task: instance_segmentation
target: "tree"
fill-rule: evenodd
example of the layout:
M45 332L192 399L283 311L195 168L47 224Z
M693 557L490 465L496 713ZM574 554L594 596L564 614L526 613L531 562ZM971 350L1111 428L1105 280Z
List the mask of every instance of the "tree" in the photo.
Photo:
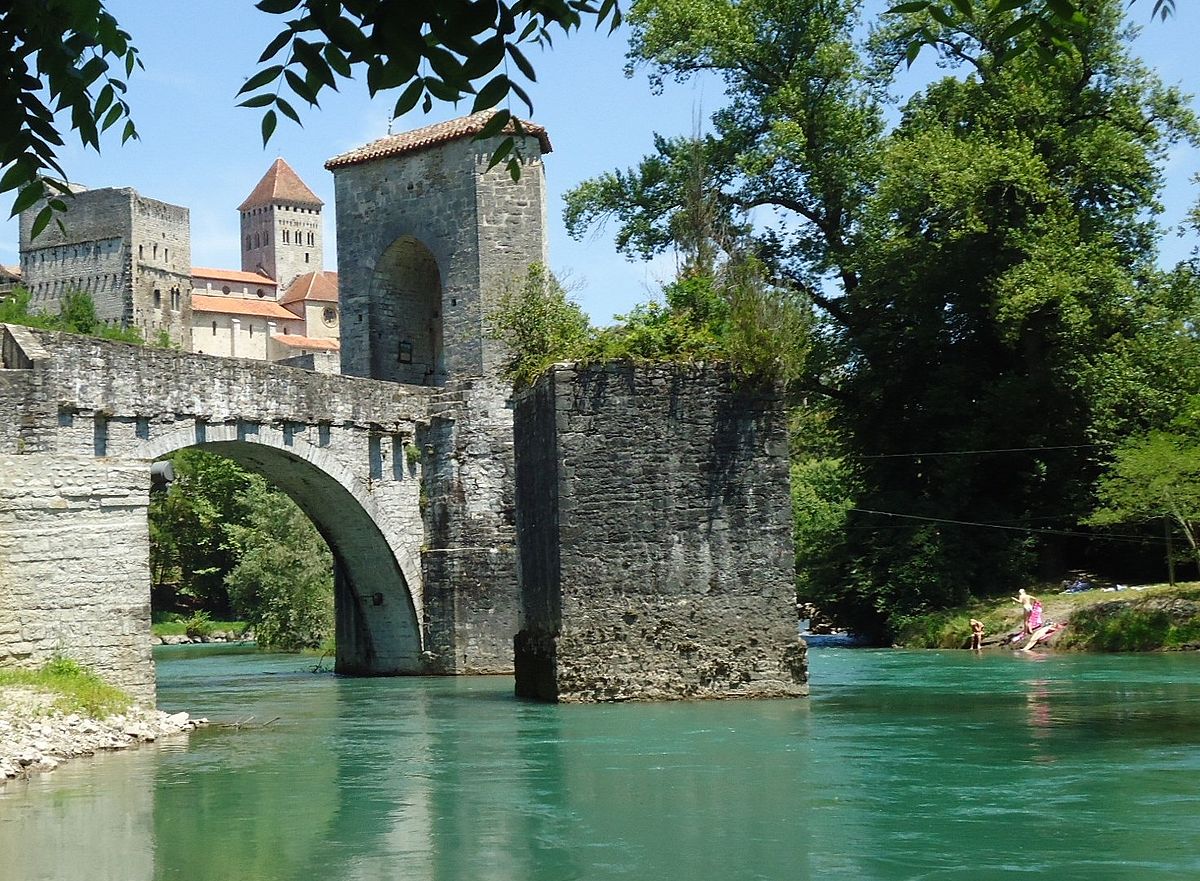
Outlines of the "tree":
M1098 482L1097 495L1099 504L1089 521L1096 526L1162 521L1173 524L1185 540L1200 568L1200 442L1188 435L1165 431L1153 431L1127 439L1114 451L1113 460Z
M262 132L265 144L277 126L279 113L300 124L302 118L283 92L315 107L322 91L362 72L371 95L401 89L393 112L398 118L420 104L427 113L435 101L453 103L472 95L474 111L505 105L514 95L533 112L527 91L509 75L509 64L532 82L537 75L520 48L526 43L550 44L554 30L569 32L588 18L617 27L622 17L615 0L473 0L439 0L435 3L397 3L384 0L261 0L255 6L265 13L287 17L284 27L259 58L260 70L248 79L240 94L250 94L241 104L263 109ZM138 137L125 96L127 79L142 65L130 34L123 30L101 0L9 0L0 11L0 68L8 72L0 86L0 193L17 190L11 215L43 203L32 228L35 237L66 204L68 175L58 162L56 150L65 144L55 115L65 113L83 145L100 150L100 134L123 121L122 142ZM480 139L520 127L506 105L492 119ZM493 165L511 154L515 142L508 136L494 152ZM509 170L518 175L520 165L510 156Z
M176 477L166 492L152 497L148 513L151 543L150 561L153 584L161 592L167 586L188 606L205 610L220 618L227 618L233 611L225 578L238 561L238 547L228 538L228 528L246 525L251 517L251 501L246 497L253 484L252 476L230 460L198 449L183 449L170 456Z
M260 647L289 651L318 646L333 635L333 559L328 547L303 512L284 494L268 487L261 478L253 477L244 501L249 511L245 524L226 524L225 531L236 551L238 561L225 578L234 607L253 626Z
M970 28L937 31L966 73L936 82L908 102L896 127L886 131L880 104L885 85L906 56L904 33L883 28L863 56L852 46L853 5L772 0L641 0L631 8L631 64L649 64L653 79L712 71L724 78L729 104L715 113L704 147L710 185L738 236L732 247L755 254L770 281L809 298L822 311L800 387L810 401L823 395L855 493L844 536L827 550L843 562L801 561L802 577L848 622L884 637L888 619L1020 584L1054 546L1034 535L1042 526L1072 527L1090 510L1097 449L1171 412L1179 396L1171 383L1195 369L1195 342L1183 329L1197 302L1194 273L1161 274L1154 267L1156 202L1166 150L1180 138L1195 139L1198 126L1179 91L1165 87L1131 58L1121 35L1120 6L1107 0L1090 3L1068 53L1050 67L1029 53L996 59L1014 13L974 2ZM576 235L605 218L618 219L617 241L625 250L649 255L670 246L669 220L684 207L685 140L656 137L656 152L636 168L587 182L568 196L567 219ZM747 227L738 212L765 206L775 215ZM1163 377L1151 367L1155 359L1173 368Z

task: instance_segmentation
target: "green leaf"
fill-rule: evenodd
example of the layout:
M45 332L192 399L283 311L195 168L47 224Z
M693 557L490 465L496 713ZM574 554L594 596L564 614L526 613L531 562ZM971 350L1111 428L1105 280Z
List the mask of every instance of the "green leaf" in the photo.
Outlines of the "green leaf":
M457 89L443 82L435 77L425 77L425 85L429 93L440 100L444 101L453 102L459 100L462 96Z
M909 68L914 63L922 49L926 44L923 40L917 39L910 42L906 49L906 64Z
M24 186L21 190L13 205L10 217L16 216L33 205L43 196L44 188L42 181L35 179L34 181Z
M499 109L488 121L476 136L476 140L483 140L500 134L511 119L511 112L506 109Z
M269 93L264 93L252 97L238 104L238 106L253 108L264 107L274 103L274 96Z
M886 10L886 14L910 14L920 12L926 10L931 4L930 0L914 0L914 2L901 3Z
M261 126L263 143L265 148L276 127L277 123L277 113L273 110L269 110L263 117Z
M1034 24L1038 22L1039 18L1036 14L1028 14L1017 19L1004 30L1000 35L998 39L999 43L1004 43L1029 30Z
M276 96L275 103L278 109L299 125L303 126L301 119L296 111L290 103L285 100L282 96Z
M970 0L950 0L955 9L967 20L974 20L974 12Z
M276 55L291 40L293 33L289 28L276 35L266 47L258 60L259 65L264 63Z
M1046 0L1046 6L1059 18L1065 21L1070 20L1076 11L1076 7L1068 0Z
M6 192L27 183L36 177L35 170L31 163L23 158L17 160L0 179L0 192Z
M289 69L285 71L285 79L292 91L311 105L315 105L317 102L316 94L310 89L305 80L293 71Z
M350 78L352 75L352 69L343 53L331 43L325 46L322 53L325 59L333 70L344 78Z
M510 56L524 75L532 82L536 82L536 74L531 64L513 43L506 43L506 47Z
M401 117L413 109L424 91L424 79L418 77L409 83L396 102L393 113L394 118Z
M101 91L96 101L92 112L97 116L102 115L112 103L115 97L115 92L112 84L106 84Z
M493 107L500 103L509 92L510 83L506 75L500 73L480 89L473 103L472 113Z
M31 239L35 239L40 235L54 215L54 209L48 204L39 211L32 226L30 235Z
M111 107L104 118L100 131L105 131L117 122L123 114L123 110L122 105L118 104Z
M283 14L289 12L299 6L300 0L261 0L254 5L261 11L271 14Z
M940 7L935 5L930 5L928 10L931 17L936 21L946 27L953 28L957 25L950 14Z
M244 93L253 91L277 79L284 69L283 65L274 65L264 69L256 74L246 81L236 94L240 95Z
M515 143L514 138L510 137L500 143L492 155L487 167L488 171L502 161L508 154L512 152Z

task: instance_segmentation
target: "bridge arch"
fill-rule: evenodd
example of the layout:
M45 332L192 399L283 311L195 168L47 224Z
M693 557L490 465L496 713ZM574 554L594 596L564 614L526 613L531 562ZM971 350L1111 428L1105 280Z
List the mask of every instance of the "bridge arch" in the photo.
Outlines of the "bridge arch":
M419 546L420 536L407 536L384 516L368 483L355 477L330 451L295 437L250 434L236 424L208 425L201 440L194 428L176 430L146 442L138 457L152 461L186 447L218 454L263 477L286 494L302 509L328 544L334 559L335 622L337 648L336 669L340 674L381 675L422 672L422 648Z
M373 309L371 377L421 385L439 385L445 380L446 368L443 346L443 281L437 258L429 247L413 235L402 235L391 242L383 251L375 265L370 284L370 301Z

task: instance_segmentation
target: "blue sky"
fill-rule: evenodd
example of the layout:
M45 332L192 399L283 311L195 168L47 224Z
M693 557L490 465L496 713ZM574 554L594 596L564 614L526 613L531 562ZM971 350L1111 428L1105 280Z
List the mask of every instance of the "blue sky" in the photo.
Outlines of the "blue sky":
M61 158L72 179L88 187L131 186L146 196L186 206L191 210L193 265L239 268L237 207L277 156L284 157L326 204L326 265L336 269L332 176L322 167L325 159L386 134L392 98L368 99L364 84L344 83L341 92L324 97L321 110L302 111L303 129L283 119L268 149L261 147L259 111L236 107L235 93L254 70L258 55L277 30L279 19L253 10L251 0L151 3L141 0L109 0L108 8L132 34L147 67L132 78L129 96L142 140L122 146L116 136L105 140L101 155L69 143ZM549 195L551 265L575 283L574 297L598 323L651 297L673 268L670 259L647 265L624 260L613 248L610 230L582 243L569 239L562 224L562 193L583 180L612 168L631 166L650 149L653 133L686 134L722 102L720 84L714 81L668 86L662 95L652 95L644 74L627 79L623 72L627 31L607 35L587 30L556 39L553 50L531 53L540 81L531 87L536 121L547 127L555 150L546 160ZM1181 3L1178 17L1166 23L1149 22L1150 0L1137 0L1130 13L1145 24L1134 46L1168 83L1181 83L1187 92L1200 92L1195 55L1200 33L1195 7ZM1180 146L1167 166L1166 221L1177 224L1195 197L1190 178L1200 170L1200 153ZM418 110L394 124L395 132L469 112L444 106L425 116ZM0 263L17 263L17 223L10 219L0 231ZM1164 262L1185 258L1195 244L1190 236L1168 236L1163 244ZM900 87L919 88L935 70L922 63L901 78Z

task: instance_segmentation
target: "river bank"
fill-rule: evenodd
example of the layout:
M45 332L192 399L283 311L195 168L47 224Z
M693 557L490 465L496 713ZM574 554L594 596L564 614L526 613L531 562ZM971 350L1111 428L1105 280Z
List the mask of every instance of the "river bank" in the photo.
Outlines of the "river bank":
M190 719L188 712L170 713L137 707L123 693L104 684L94 674L66 659L57 659L38 671L5 671L0 680L0 786L13 779L56 769L66 760L105 751L120 750L188 732L207 723L207 719Z
M1065 590L1060 586L1034 586L1029 589L1043 603L1043 621L1065 625L1040 643L1038 647L1079 651L1179 651L1200 650L1200 582L1171 585L1099 585L1087 590ZM1025 640L1012 641L1012 636L1021 632L1023 611L1010 597L981 598L964 607L908 618L897 628L896 646L908 648L966 648L970 640L970 619L982 620L985 632L984 648L1018 648Z

